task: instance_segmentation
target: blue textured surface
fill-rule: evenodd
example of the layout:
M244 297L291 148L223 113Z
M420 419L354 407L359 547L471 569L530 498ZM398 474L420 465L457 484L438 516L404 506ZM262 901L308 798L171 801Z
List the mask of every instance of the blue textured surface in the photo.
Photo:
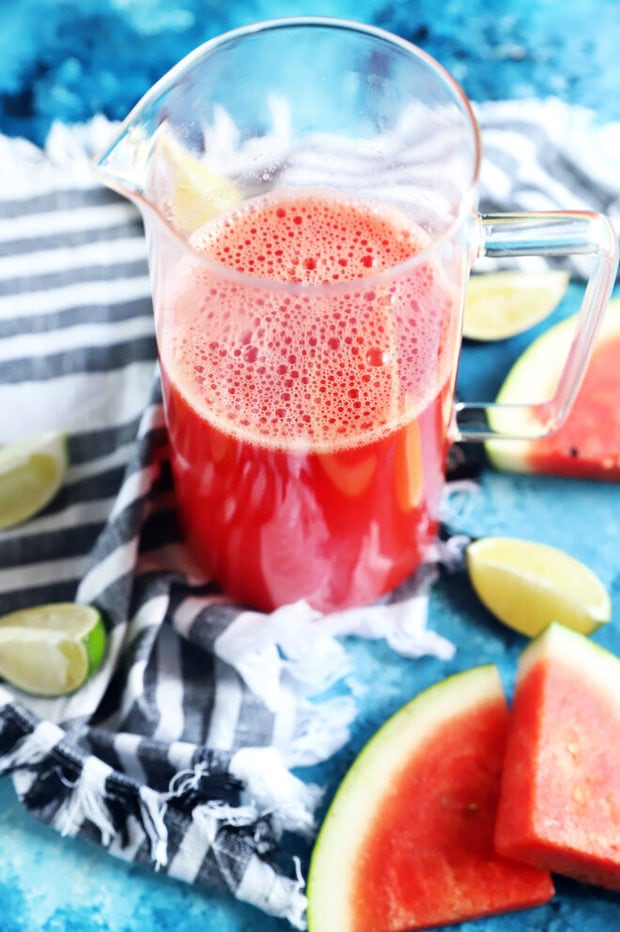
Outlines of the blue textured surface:
M315 0L309 2L277 0L125 0L7 0L0 5L0 130L42 141L53 118L71 122L83 120L99 110L120 119L145 90L175 62L201 42L225 30L259 19L308 13L356 18L394 31L423 46L452 72L473 100L554 96L588 105L606 119L620 119L617 71L617 52L620 29L620 5L614 0L423 0L411 3L400 0Z
M225 29L262 18L308 12L305 6L280 0L250 0L222 5L214 0L15 0L0 4L0 130L42 141L52 120L79 121L98 111L120 118L156 78L196 44ZM391 29L421 44L453 72L474 100L554 95L592 108L602 120L620 119L617 60L620 32L620 5L614 0L449 0L419 0L415 4L366 0L314 0L311 12L357 18ZM85 929L136 932L207 930L226 932L285 930L285 923L265 918L255 910L124 865L92 846L62 839L27 816L16 802L10 782L0 781L0 932L80 932ZM502 475L485 470L480 493L472 498L462 524L471 534L502 533L536 538L562 547L596 568L612 594L615 619L596 639L620 653L620 530L618 525L620 487L604 484ZM452 576L436 587L431 598L430 624L458 645L453 662L403 660L381 645L350 642L358 672L361 708L350 746L309 775L328 786L327 800L364 740L411 695L455 669L489 661L497 662L509 689L522 639L499 627L476 602L464 577ZM560 880L556 900L535 912L464 924L462 930L497 932L563 932L619 928L619 897ZM463 396L494 395L507 364L520 350L519 339L494 349L466 346L459 382ZM570 294L562 310L571 311L577 299Z

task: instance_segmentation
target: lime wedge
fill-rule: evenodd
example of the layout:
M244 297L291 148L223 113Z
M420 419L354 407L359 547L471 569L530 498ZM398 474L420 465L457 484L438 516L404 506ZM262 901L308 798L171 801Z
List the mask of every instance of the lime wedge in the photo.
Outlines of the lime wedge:
M469 280L465 305L463 335L468 338L483 341L494 341L508 338L528 329L547 317L561 301L568 287L569 275L563 271L548 270L543 272L532 274L510 271L474 275Z
M68 464L67 440L64 432L54 431L15 442L0 449L0 529L9 527L25 521L46 506L57 493L62 483Z
M188 235L241 200L241 193L232 181L212 171L201 161L189 152L171 135L162 135L157 144L157 156L154 162L156 174L152 180L158 190L162 202L167 204L174 227L182 234Z
M54 603L23 609L0 617L0 676L16 687L32 694L51 697L68 694L78 689L99 666L105 653L106 639L105 627L99 611L92 606L75 603Z
M562 550L539 542L506 537L484 537L470 544L466 550L466 565L473 588L485 606L500 620L511 628L527 636L535 637L554 621L583 634L590 634L611 618L611 602L605 586L591 569Z

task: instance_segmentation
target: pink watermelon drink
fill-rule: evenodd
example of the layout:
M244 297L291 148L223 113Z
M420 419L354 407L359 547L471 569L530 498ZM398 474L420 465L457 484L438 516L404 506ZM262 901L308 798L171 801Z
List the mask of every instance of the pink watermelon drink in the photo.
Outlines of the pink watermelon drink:
M176 490L189 542L201 565L236 599L266 610L304 597L322 612L372 600L403 581L423 559L438 523L455 366L458 287L444 280L426 254L414 259L426 244L425 235L395 211L317 189L280 191L254 200L195 233L191 245L211 262L186 258L172 296L157 295L160 322L158 337Z

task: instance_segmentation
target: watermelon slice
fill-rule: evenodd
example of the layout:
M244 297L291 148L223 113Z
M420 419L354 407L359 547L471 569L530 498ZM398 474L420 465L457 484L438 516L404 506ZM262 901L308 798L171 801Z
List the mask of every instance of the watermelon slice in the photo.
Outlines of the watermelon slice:
M510 717L497 669L490 664L453 675L418 695L384 725L361 752L341 784L324 821L313 852L308 881L308 929L319 932L391 932L423 928L543 904L554 894L550 874L495 854L493 835L502 763Z
M499 852L574 878L620 891L620 660L581 634L554 623L524 650L520 662L494 838Z
M609 304L584 381L574 405L563 425L551 435L534 441L491 440L484 445L490 461L497 469L518 472L538 473L603 480L620 480L620 341L620 299L615 299ZM502 403L527 402L548 399L552 396L571 343L577 317L571 316L547 331L533 343L515 363L499 393L497 400ZM494 429L502 429L508 416L514 424L514 413L492 412L491 423Z

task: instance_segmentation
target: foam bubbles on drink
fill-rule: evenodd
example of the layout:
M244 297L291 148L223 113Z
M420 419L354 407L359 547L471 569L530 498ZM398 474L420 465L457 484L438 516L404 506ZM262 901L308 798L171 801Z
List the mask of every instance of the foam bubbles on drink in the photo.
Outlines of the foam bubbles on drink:
M374 367L388 365L390 358L389 353L378 347L371 347L366 352L365 357L366 363L370 366Z
M178 301L179 334L170 376L195 409L222 430L264 445L289 449L305 445L324 451L362 443L398 426L428 404L445 383L449 367L442 363L443 321L449 318L453 302L428 259L397 275L374 279L370 288L367 277L395 267L416 255L424 244L424 235L394 211L323 191L286 191L258 198L223 219L209 223L194 235L193 246L200 252L247 277L244 282L196 265ZM283 281L299 286L287 291Z

